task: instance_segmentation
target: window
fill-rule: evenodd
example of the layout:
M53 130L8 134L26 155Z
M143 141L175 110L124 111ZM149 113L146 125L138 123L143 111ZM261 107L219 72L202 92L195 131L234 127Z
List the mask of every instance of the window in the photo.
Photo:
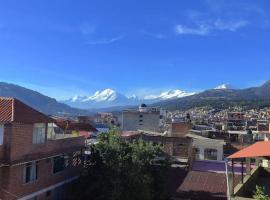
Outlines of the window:
M37 181L38 175L37 177L38 171L38 162L29 162L24 165L24 183L31 183L35 181L36 179Z
M195 159L198 160L200 159L200 149L198 148L194 148L194 151Z
M139 120L139 122L143 122L143 120Z
M69 157L66 153L65 155L59 156L54 157L53 160L53 172L54 174L60 172L69 167Z
M205 160L217 160L217 150L215 149L205 149L204 154Z
M0 125L0 145L3 145L4 135L4 125Z
M144 116L141 114L138 116L141 118Z
M54 124L52 123L48 123L47 128L47 139L55 139L55 137Z
M46 197L50 197L51 195L51 191L47 191L46 193Z
M45 134L46 124L44 123L35 123L33 129L33 144L41 144L45 142Z

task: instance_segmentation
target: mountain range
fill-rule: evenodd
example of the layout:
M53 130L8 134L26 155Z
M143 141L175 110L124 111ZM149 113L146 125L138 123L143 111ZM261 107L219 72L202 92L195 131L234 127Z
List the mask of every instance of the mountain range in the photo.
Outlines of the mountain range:
M227 85L228 86L221 86L214 89L204 91L190 96L177 99L164 101L153 104L156 106L160 106L166 109L170 110L174 110L178 109L180 110L192 108L196 107L207 106L214 108L222 109L234 106L240 106L248 108L259 108L270 107L270 81L267 81L262 85L258 87L254 87L243 89L233 89Z
M162 93L158 95L149 95L141 99L135 96L131 97L128 97L117 92L111 89L107 89L103 91L96 91L93 95L86 97L82 97L78 96L68 100L68 105L62 102L59 102L55 99L44 95L38 92L13 84L2 82L0 82L0 96L7 97L12 97L16 98L38 110L44 113L52 115L88 115L92 113L90 110L95 111L119 111L123 109L136 106L140 103L145 103L150 104L153 106L160 106L165 109L172 110L177 110L175 109L183 110L196 107L205 106L209 106L220 109L226 108L237 105L250 108L257 108L270 107L270 81L268 81L261 86L244 89L233 89L229 84L223 84L215 88L201 92L195 93L189 93L178 90L173 90ZM85 109L74 108L70 106L85 108Z
M98 91L93 94L94 95L86 96L76 96L67 100L62 102L73 107L84 109L100 109L110 107L128 106L132 106L137 105L141 103L151 104L166 100L170 100L184 97L189 96L195 94L193 93L189 93L176 89L178 90L170 90L157 95L148 95L142 98L138 98L138 97L134 95L130 97L124 95L114 90L108 88L102 91Z

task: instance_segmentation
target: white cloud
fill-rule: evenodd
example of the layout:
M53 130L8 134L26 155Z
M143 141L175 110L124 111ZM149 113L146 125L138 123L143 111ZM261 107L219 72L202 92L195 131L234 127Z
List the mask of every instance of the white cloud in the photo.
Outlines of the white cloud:
M225 20L218 19L214 20L202 21L194 23L194 24L196 24L191 27L184 25L180 24L176 25L176 33L180 35L188 34L193 35L197 35L204 36L210 34L211 32L218 31L228 31L233 32L248 25L250 23L246 20Z
M176 33L182 35L184 34L199 35L203 36L208 34L209 32L209 28L211 27L204 25L200 25L196 27L189 27L182 25L177 25L176 28Z
M231 31L233 31L231 32L236 31L241 28L246 26L250 23L246 20L230 21L223 21L219 19L217 19L214 23L214 25L213 23L215 29L220 30Z
M107 38L95 40L91 40L87 42L87 44L92 45L104 45L113 43L118 41L124 38L125 36L123 35L122 35L115 37L111 38Z

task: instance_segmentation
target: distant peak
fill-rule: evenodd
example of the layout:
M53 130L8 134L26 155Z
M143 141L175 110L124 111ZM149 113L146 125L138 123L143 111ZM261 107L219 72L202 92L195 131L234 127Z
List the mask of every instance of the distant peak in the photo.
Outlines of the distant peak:
M262 86L264 87L268 86L266 87L270 86L270 80L266 81Z
M226 90L231 89L231 85L227 83L226 84L222 84L214 88L216 90Z

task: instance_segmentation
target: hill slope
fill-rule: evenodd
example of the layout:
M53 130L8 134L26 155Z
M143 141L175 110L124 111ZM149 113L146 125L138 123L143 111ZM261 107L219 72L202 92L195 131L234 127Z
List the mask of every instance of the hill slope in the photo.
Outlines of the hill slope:
M64 115L64 114L68 115L89 114L88 111L72 108L62 103L57 102L57 100L41 94L41 93L32 90L13 84L6 83L4 82L0 82L0 96L7 97L13 97L18 99L32 107L46 114L55 115Z

